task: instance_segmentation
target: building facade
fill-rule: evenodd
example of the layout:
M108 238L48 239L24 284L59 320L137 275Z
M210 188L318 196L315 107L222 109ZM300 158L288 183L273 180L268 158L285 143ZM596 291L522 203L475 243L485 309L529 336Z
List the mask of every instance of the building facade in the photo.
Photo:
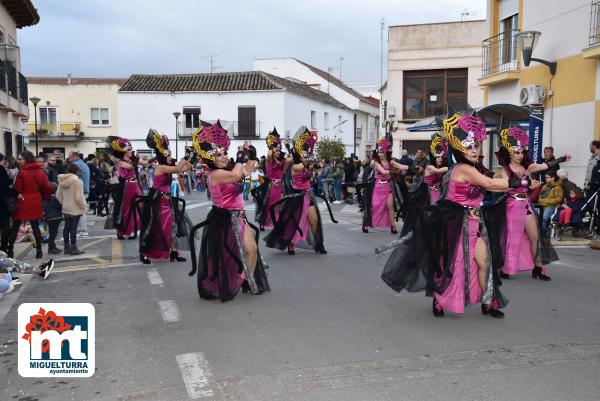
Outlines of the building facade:
M23 123L29 117L28 108L28 99L27 82L21 71L21 57L17 39L17 29L38 24L40 17L30 0L15 0L10 2L4 1L0 3L0 127L2 131L2 138L0 142L0 153L12 155L24 150L25 143Z
M119 135L118 119L118 91L127 79L121 78L77 78L69 76L65 77L28 77L29 94L40 99L36 108L30 103L29 109L30 117L26 128L30 133L30 148L35 148L37 124L37 139L39 152L49 154L56 150L60 150L64 154L74 150L87 155L105 147L107 135Z
M543 106L544 123L543 130L543 146L554 146L556 154L570 153L573 157L571 161L562 165L569 173L571 180L579 185L583 184L589 152L589 141L600 138L600 80L598 59L600 55L600 1L574 0L570 1L548 0L542 2L530 0L488 0L488 36L482 43L482 75L478 83L485 89L484 104L509 103L527 106ZM556 72L553 76L547 66L534 61L526 68L521 51L517 44L516 34L523 31L536 31L541 33L532 53L532 57L558 63ZM524 89L531 95L521 94Z
M271 75L260 71L226 73L173 75L132 75L119 91L119 126L123 135L132 141L134 148L141 151L147 150L145 139L150 127L170 137L172 151L182 157L185 145L190 144L192 133L196 131L202 121L215 122L218 118L232 139L231 151L247 141L256 147L259 155L266 154L265 136L275 127L283 138L291 139L299 127L304 125L317 132L320 138L334 132L345 143L348 154L352 151L352 132L339 122L352 120L353 112L337 100L325 93L301 83ZM328 115L330 125L316 117ZM176 128L178 133L177 147L174 140ZM181 113L176 121L175 112Z
M328 94L343 104L354 112L351 120L336 121L324 114L318 114L317 119L317 125L323 127L322 131L327 136L332 136L338 134L330 128L340 129L344 132L351 131L352 137L351 146L352 150L347 154L355 153L360 158L374 150L379 116L379 100L369 96L365 96L347 85L329 73L295 58L275 58L273 59L258 59L254 61L254 70L266 72L280 77L298 80L313 88L317 89Z
M458 22L390 26L388 32L388 64L387 81L380 90L382 94L382 130L393 135L393 154L398 157L402 149L406 149L410 155L418 149L428 150L431 132L409 133L406 128L417 121L427 117L444 114L448 105L458 111L463 110L468 106L481 107L484 101L484 93L477 81L481 76L481 42L487 35L487 23L483 21L464 21Z

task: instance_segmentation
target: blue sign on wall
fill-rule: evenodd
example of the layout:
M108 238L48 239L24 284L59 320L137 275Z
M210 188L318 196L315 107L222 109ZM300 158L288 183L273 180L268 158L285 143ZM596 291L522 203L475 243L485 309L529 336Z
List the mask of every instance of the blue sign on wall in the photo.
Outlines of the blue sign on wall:
M534 106L530 108L529 127L529 153L532 160L536 163L542 162L543 138L543 130L544 106Z

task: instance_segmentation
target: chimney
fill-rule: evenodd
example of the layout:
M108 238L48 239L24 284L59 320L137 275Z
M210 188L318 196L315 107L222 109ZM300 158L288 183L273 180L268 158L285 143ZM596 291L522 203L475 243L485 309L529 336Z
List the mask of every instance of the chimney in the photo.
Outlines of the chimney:
M67 84L70 85L71 83L71 74L67 74Z

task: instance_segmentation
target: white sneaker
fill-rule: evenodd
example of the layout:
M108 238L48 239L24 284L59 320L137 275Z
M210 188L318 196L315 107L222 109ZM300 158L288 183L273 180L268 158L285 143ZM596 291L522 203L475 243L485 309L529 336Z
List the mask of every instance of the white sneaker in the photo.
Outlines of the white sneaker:
M55 263L53 259L50 259L44 267L43 272L44 272L43 279L45 280L48 278L54 267Z
M22 283L19 278L14 280L13 279L9 285L9 287L7 290L4 294L8 294L22 287Z

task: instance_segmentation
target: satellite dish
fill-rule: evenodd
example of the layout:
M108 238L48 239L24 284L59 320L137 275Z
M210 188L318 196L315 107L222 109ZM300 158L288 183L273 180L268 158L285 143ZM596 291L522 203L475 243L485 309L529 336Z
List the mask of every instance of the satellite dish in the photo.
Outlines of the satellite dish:
M527 87L522 87L524 88L521 88L520 94L519 96L521 105L525 105L528 103L529 97L529 92Z

